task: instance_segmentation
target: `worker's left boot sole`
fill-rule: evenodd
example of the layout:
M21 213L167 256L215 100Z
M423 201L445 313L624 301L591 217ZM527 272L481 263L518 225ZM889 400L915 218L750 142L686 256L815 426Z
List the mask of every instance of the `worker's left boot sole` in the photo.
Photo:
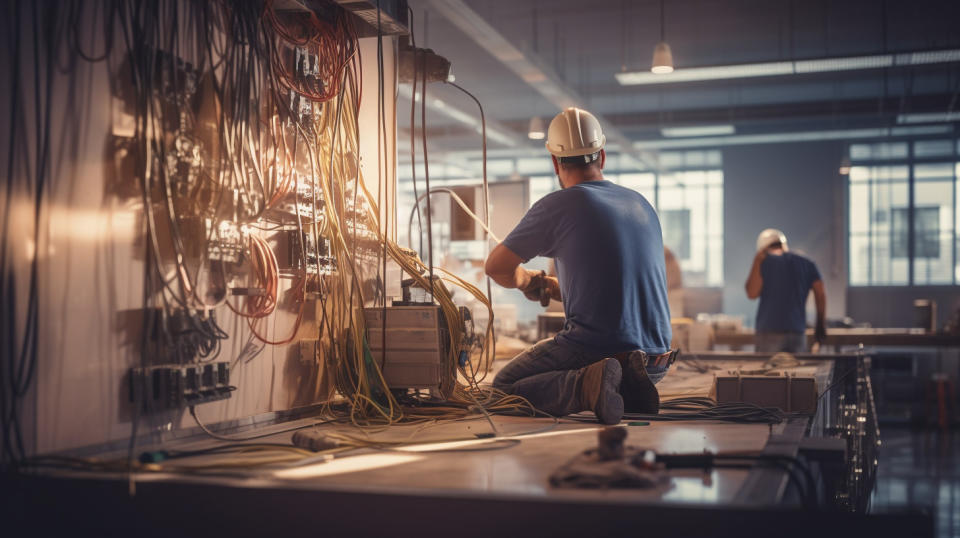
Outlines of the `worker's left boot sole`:
M648 414L658 414L660 405L659 393L654 384L650 379L641 358L636 356L630 356L626 361L626 366L623 370L622 379L619 390L624 402L624 409L626 413Z
M615 359L608 358L603 360L603 371L601 379L601 391L594 411L599 422L610 425L619 423L624 413L624 401L618 390L622 379L622 369L619 362Z

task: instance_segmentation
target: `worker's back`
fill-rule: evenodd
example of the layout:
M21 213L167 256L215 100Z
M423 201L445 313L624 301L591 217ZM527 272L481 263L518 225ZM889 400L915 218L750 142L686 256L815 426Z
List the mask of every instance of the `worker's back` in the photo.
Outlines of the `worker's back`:
M805 310L806 300L813 282L820 279L820 274L814 263L805 257L787 251L780 254L771 254L764 259L761 268L763 284L760 296L755 329L759 332L801 333L806 330L806 314Z
M535 204L517 227L503 242L506 246L526 261L538 255L555 258L567 322L557 339L589 351L609 354L638 349L657 354L668 351L671 338L670 314L668 306L661 227L655 211L645 198L637 192L606 181L589 181L548 195Z

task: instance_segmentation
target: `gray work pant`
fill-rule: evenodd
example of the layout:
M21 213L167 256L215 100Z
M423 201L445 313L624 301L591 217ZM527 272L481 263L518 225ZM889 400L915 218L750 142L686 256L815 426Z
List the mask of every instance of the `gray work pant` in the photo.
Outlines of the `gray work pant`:
M793 353L801 353L807 351L807 341L805 333L780 332L757 332L755 335L755 346L757 352L772 353L782 352Z
M577 387L581 374L579 370L610 355L587 353L572 346L560 344L551 337L537 343L519 354L498 373L493 382L494 387L507 393L522 396L538 409L555 416L562 416L584 411L581 407ZM649 366L646 370L651 381L657 384L666 374L670 365L663 366Z

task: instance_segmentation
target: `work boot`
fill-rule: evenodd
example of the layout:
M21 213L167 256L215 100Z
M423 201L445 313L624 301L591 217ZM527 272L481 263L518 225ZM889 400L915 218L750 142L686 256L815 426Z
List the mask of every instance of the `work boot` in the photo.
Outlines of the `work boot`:
M629 353L622 361L621 365L623 370L622 379L619 390L624 402L624 408L627 413L652 414L658 414L660 403L659 393L654 384L650 379L646 370L642 353Z
M581 374L578 393L582 410L590 410L594 412L599 422L610 425L619 423L624 411L624 401L618 391L622 375L621 365L615 358L605 358L580 370Z

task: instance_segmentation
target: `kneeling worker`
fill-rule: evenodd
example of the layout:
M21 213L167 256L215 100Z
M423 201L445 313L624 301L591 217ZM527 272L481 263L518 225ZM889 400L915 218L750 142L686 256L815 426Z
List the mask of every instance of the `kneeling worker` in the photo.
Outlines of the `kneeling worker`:
M677 354L670 351L671 329L665 275L662 233L657 214L642 194L603 179L605 137L595 116L584 110L569 107L551 121L546 144L562 189L547 195L532 206L515 229L490 254L485 265L487 275L503 287L521 289L529 299L538 300L542 290L563 303L566 320L564 329L554 338L542 340L513 359L496 376L493 386L508 393L523 396L539 409L558 417L591 409L603 424L618 424L624 412L658 413L660 396L654 386L664 375ZM537 256L554 257L558 278L525 269L519 265Z
M823 343L826 333L824 324L826 304L826 296L820 273L815 264L807 258L789 251L785 235L777 229L765 229L759 236L757 242L757 252L745 287L747 295L750 299L760 298L756 319L756 351L761 352L785 352L794 353L807 351L805 303L812 288L815 298L817 314L815 338L818 343Z

